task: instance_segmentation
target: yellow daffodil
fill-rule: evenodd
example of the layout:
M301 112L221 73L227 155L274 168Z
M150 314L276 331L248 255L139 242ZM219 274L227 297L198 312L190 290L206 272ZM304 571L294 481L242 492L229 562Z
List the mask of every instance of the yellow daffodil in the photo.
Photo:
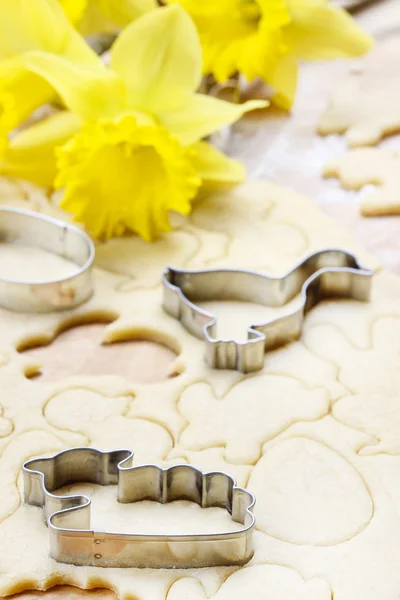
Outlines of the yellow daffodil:
M41 78L28 70L24 64L24 58L27 53L34 50L41 50L56 54L81 63L97 64L98 58L71 25L56 0L0 0L0 147L5 145L6 136L30 115L36 108L52 99L54 94L50 85Z
M188 214L192 200L204 182L236 183L244 179L243 167L201 140L216 130L235 121L247 111L266 105L259 101L236 105L195 93L201 80L201 48L193 22L180 6L171 6L150 12L129 25L118 38L111 50L110 68L105 67L99 59L96 67L77 64L57 55L35 52L25 56L25 66L57 92L70 112L52 118L13 138L2 166L3 171L50 184L57 168L56 186L65 188L61 206L68 210L97 237L108 237L132 230L148 240L169 229L169 211ZM33 173L30 158L36 163L35 153L49 168L42 168ZM54 148L61 145L57 151L57 166L54 160ZM31 165L24 171L24 164Z
M113 32L124 27L134 20L157 7L157 0L59 0L59 1L71 22L78 27L81 32L87 35L95 33Z
M199 32L204 54L204 74L213 74L217 82L223 82L239 71L249 80L259 77L271 86L275 93L274 102L287 110L293 103L297 80L298 60L330 59L360 55L368 50L372 44L371 38L358 27L344 10L334 7L329 0L164 0L169 4L180 3L193 18Z

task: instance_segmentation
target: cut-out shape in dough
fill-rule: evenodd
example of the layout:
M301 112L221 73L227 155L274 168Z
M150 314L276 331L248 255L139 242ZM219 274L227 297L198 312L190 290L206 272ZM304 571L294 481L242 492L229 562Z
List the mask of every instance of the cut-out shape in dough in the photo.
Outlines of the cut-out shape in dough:
M130 282L119 288L125 292L141 289L155 288L159 283L166 264L184 265L199 251L198 242L194 235L188 232L174 231L151 244L138 237L120 238L112 239L96 246L96 265L111 272L129 276Z
M309 329L305 338L306 345L319 356L335 364L338 368L338 379L347 389L349 393L365 395L374 394L385 396L398 395L400 387L400 317L381 317L374 322L371 333L371 347L363 349L353 345L339 329L333 325L324 324L316 325ZM346 319L342 323L346 328Z
M36 447L42 453L61 451L62 447L62 442L54 435L47 431L37 429L16 434L10 438L2 448L0 460L0 471L2 482L0 489L0 523L4 522L11 515L15 512L21 503L21 497L17 487L17 478L23 462L31 457L35 452Z
M172 446L172 440L168 431L162 426L148 420L139 418L129 418L125 416L134 400L133 396L117 397L107 397L86 388L68 390L55 394L48 402L44 411L44 415L48 423L57 429L78 432L84 436L81 445L90 445L106 451L112 448L135 446L135 464L164 460Z
M221 399L217 399L208 385L204 383L195 384L187 389L182 396L179 403L179 409L183 417L188 421L188 425L181 435L180 444L191 450L198 450L225 445L225 456L227 461L234 464L252 464L260 457L262 444L278 434L296 421L316 420L328 413L330 405L328 393L324 388L309 389L294 379L283 376L261 375L246 379L237 384Z
M374 322L371 331L371 347L363 350L353 346L337 328L331 325L316 325L307 333L306 342L310 349L322 357L338 366L338 379L347 388L348 393L334 404L332 411L333 416L341 422L350 427L372 436L372 440L359 449L360 454L376 454L382 452L393 454L400 454L400 421L399 400L400 378L400 317L380 317Z
M323 173L325 177L337 177L346 189L358 190L371 183L377 187L374 191L366 191L361 197L361 213L366 216L400 215L400 153L388 149L372 148L361 148L350 151L341 157L328 163L324 168Z
M344 133L348 145L352 147L377 144L384 136L400 131L400 85L398 74L400 63L400 45L397 37L379 46L360 62L360 69L350 74L345 80L338 84L332 95L328 106L320 119L318 126L318 132L323 135L334 133Z
M276 203L269 198L258 197L256 202L251 198L240 197L240 191L228 198L223 194L204 198L198 208L194 210L191 216L191 222L197 227L206 231L217 232L223 232L227 237L227 256L223 259L218 260L218 266L227 265L232 267L232 260L237 268L251 264L252 268L270 268L274 263L273 257L278 253L292 262L296 262L300 255L307 253L308 241L301 228L297 228L295 224L281 221L278 216L274 219L272 212ZM258 250L254 252L250 260L246 249L250 246L257 246Z
M316 578L306 582L297 572L290 568L271 564L261 564L242 569L227 578L215 595L209 596L205 591L200 582L192 578L182 578L173 584L165 600L242 600L246 597L257 600L331 600L332 596L329 585L325 581Z
M324 445L308 438L297 437L284 440L269 448L254 468L248 484L250 490L256 495L257 501L255 509L257 528L267 534L282 540L297 544L317 545L328 546L349 540L362 530L369 522L373 513L373 503L365 484L361 477L350 463L336 452Z
M12 421L4 416L4 410L2 406L0 404L0 438L2 438L6 437L12 433L13 429L13 425Z
M400 454L400 422L399 399L398 395L365 394L363 395L347 396L338 401L332 410L333 416L341 422L348 426L366 433L370 435L375 439L375 443L368 443L359 448L359 453L363 455L372 455L383 453L398 455Z
M32 360L43 366L30 375L36 374L41 381L57 381L69 377L79 375L91 376L108 375L118 375L136 383L153 383L167 379L170 375L170 365L177 355L168 347L149 340L126 340L109 344L104 344L105 325L99 324L90 324L72 328L62 333L49 345L30 349L27 356Z

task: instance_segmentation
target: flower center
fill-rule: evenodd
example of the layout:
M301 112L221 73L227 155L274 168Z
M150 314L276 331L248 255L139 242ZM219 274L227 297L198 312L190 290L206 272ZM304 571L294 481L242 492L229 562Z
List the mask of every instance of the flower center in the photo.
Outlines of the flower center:
M261 17L261 10L257 0L240 0L239 5L239 11L241 16L245 21L253 23L258 21Z
M201 184L201 180L192 164L189 151L170 136L167 130L159 126L139 126L134 116L128 115L118 120L89 123L59 150L57 187L66 187L61 206L72 212L80 222L84 223L95 237L106 238L132 231L151 241L158 233L170 230L169 219L170 210L188 215L191 200L196 194Z

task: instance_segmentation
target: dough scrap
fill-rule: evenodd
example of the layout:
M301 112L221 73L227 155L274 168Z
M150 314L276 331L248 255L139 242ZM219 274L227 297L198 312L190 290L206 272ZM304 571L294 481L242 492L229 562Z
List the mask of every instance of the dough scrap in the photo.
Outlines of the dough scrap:
M361 197L361 213L366 216L400 215L400 154L393 150L377 148L360 148L349 152L325 166L322 174L326 177L337 177L346 189L359 190L370 183L376 186L376 190L364 192Z
M325 135L334 133L345 134L345 140L350 147L373 145L377 144L383 137L400 131L400 83L398 77L398 73L400 65L400 42L396 38L380 45L364 58L358 61L357 65L344 81L340 82L334 90L327 108L320 118L318 125L318 133Z
M0 311L0 397L0 477L0 596L30 588L45 589L60 583L89 588L99 586L115 590L122 600L196 600L270 596L274 600L365 600L393 600L400 589L398 558L400 551L400 456L396 453L365 456L361 449L396 437L397 421L387 419L400 392L398 373L400 278L380 271L375 278L372 302L326 301L308 313L300 340L267 355L264 370L252 375L208 369L204 361L204 345L161 309L162 294L158 279L167 259L192 268L236 264L283 274L308 253L329 246L340 246L356 253L364 264L379 270L378 261L363 251L349 233L328 219L309 199L271 183L254 181L228 194L217 194L199 201L189 221L181 221L171 238L165 237L158 248L126 239L99 246L100 262L95 270L96 294L87 304L71 312L54 315L23 315ZM49 559L48 534L40 510L22 504L21 464L28 458L49 454L84 443L102 447L125 445L135 451L136 461L169 464L188 462L206 470L225 469L258 494L259 525L255 535L255 555L246 567L193 570L155 570L76 568ZM179 354L171 367L178 376L153 384L135 384L115 376L73 376L57 382L29 381L25 376L30 357L17 351L36 339L50 340L69 324L96 318L106 314L111 322L104 330L104 342L139 337L165 343ZM18 184L0 179L0 197L5 188L8 204L36 208L46 213L56 211L39 189L30 186L22 191ZM252 321L259 313L259 306L220 306L232 321L240 314ZM365 396L372 391L377 399L391 396L389 409L374 403L373 412ZM283 491L284 501L268 508L278 485ZM100 508L107 511L113 504L99 493ZM183 509L172 505L168 509L178 521ZM354 420L353 403L362 398L357 407L359 423ZM200 524L190 509L190 525ZM322 502L328 489L331 497L328 506ZM158 507L149 508L148 515L159 514ZM291 520L285 521L286 511L291 510Z

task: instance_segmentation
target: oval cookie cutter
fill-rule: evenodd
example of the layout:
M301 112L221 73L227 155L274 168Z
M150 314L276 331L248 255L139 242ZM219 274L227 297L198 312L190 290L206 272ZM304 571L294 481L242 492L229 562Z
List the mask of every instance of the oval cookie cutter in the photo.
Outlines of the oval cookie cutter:
M300 338L305 315L320 301L327 298L349 298L367 302L370 296L373 271L361 266L354 255L341 249L325 249L308 256L282 277L272 276L256 271L234 269L188 270L169 267L164 273L162 280L164 292L163 305L166 312L180 321L187 331L196 337L205 340L207 364L212 368L237 370L246 373L263 369L265 352L276 348ZM251 325L248 329L248 340L221 339L217 334L217 316L200 308L196 303L219 300L232 300L256 303L271 307L281 307L298 295L302 296L299 308L275 319Z
M70 261L76 265L76 270L69 276L51 280L35 281L13 279L0 276L0 305L6 309L18 312L41 313L69 309L77 306L89 299L93 292L91 271L95 253L94 245L91 239L82 231L76 227L60 220L31 211L7 207L0 207L0 243L22 244L38 248L57 255Z
M223 472L204 473L191 465L177 465L164 469L151 464L132 467L133 453L129 450L119 450L108 452L83 447L65 450L49 458L39 458L24 462L23 469L25 503L43 508L50 535L50 555L57 561L69 564L108 567L175 568L195 568L245 564L253 555L252 539L255 522L253 511L255 499L250 492L237 486L233 477ZM86 496L61 496L51 493L66 485L80 482L118 486L118 502L127 503L149 500L161 503L186 500L199 504L202 508L219 507L226 509L234 521L242 525L237 530L207 534L148 534L118 533L90 530L90 512L91 500Z

